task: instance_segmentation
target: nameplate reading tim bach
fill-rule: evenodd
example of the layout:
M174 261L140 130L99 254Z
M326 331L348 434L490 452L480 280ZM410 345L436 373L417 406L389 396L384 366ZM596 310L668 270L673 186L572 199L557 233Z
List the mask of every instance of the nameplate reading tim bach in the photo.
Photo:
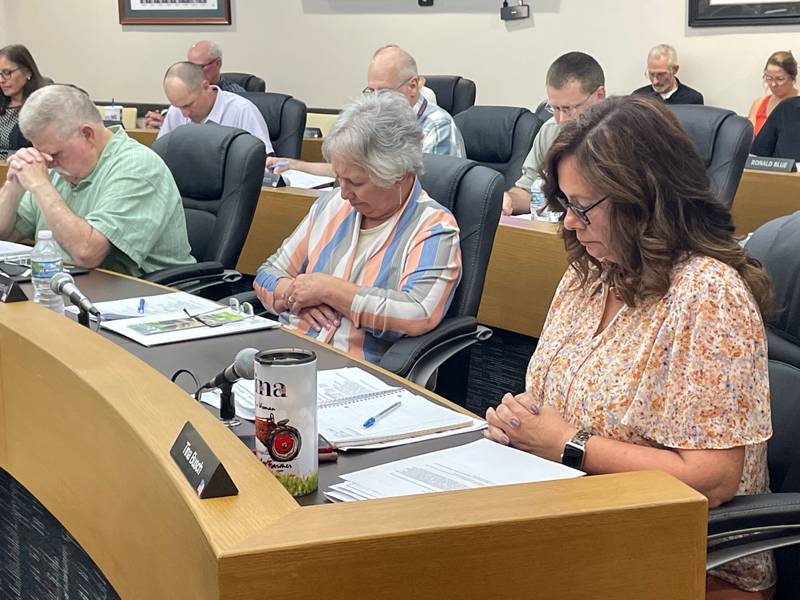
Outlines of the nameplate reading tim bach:
M172 446L169 453L187 480L189 484L201 499L238 495L238 490L223 465L211 450L191 423L187 421Z

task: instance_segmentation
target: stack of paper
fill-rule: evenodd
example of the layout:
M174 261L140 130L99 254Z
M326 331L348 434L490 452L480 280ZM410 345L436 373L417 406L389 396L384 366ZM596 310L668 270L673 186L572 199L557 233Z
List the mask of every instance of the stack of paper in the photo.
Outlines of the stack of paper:
M493 486L572 478L584 475L581 471L484 439L464 445L413 457L365 469L341 476L344 481L333 485L323 493L331 501L348 501L383 498Z
M166 294L96 303L96 307L102 313L101 326L129 338L147 347L181 341L219 336L271 328L279 326L277 322L254 316L248 316L212 301L183 292L175 292ZM73 312L78 312L73 306L68 308Z
M320 176L296 170L286 170L280 174L286 184L290 187L310 189L322 189L328 187L333 187L335 183L335 178L327 176Z
M32 253L32 247L12 242L4 241L0 241L0 261L7 262L16 262L29 259Z

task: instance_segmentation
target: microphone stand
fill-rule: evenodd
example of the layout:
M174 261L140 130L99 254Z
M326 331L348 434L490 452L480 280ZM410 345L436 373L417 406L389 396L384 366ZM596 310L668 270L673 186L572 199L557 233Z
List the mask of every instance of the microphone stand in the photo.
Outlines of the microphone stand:
M220 392L220 410L219 417L223 424L230 428L236 427L241 424L241 421L236 417L233 387L233 383L225 383L219 386Z
M81 306L72 304L78 308L78 323L91 330L90 321L90 316L89 312L84 309Z

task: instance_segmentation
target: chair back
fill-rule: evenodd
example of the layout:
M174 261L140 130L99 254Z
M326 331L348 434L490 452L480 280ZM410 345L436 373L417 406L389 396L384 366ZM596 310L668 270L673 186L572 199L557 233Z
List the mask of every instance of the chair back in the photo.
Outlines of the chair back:
M770 221L760 226L749 239L746 246L747 252L761 263L772 279L774 292L774 313L767 324L767 332L770 359L778 360L800 368L800 211Z
M749 120L729 110L716 107L697 105L667 105L675 114L684 129L694 143L705 164L712 188L721 202L727 207L731 207L753 139L753 128Z
M227 269L235 268L257 205L263 179L265 146L261 140L242 130L209 123L183 125L155 141L151 147L164 161L171 172L181 195L186 217L187 231L192 254L198 261L218 261Z
M232 83L238 84L247 91L252 92L266 92L266 84L265 80L253 74L234 72L220 73L220 79Z
M426 86L435 92L437 99L437 105L444 109L453 116L467 109L475 104L476 92L476 86L474 81L459 76L449 75L425 75Z
M548 100L546 99L539 103L534 111L533 111L535 116L540 119L543 123L552 118L553 114L547 110Z
M270 92L242 92L238 94L254 103L261 113L267 124L274 151L277 156L300 159L304 131L306 124L307 109L305 104L289 95Z
M423 158L425 172L420 178L423 188L430 196L452 212L460 228L460 246L463 269L462 278L446 317L477 316L487 268L501 211L504 187L503 179L499 173L470 160L448 156L425 154Z
M500 172L504 176L505 189L511 188L520 177L524 161L530 150L535 136L542 124L540 120L526 108L497 106L473 106L453 117L455 122L464 140L467 158Z

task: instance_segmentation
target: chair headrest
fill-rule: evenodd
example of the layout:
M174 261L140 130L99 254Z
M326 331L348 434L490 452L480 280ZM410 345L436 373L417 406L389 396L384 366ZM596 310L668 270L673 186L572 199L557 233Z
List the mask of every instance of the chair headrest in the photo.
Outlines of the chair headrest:
M274 92L237 92L237 94L251 101L258 109L261 113L269 129L270 139L275 140L281 136L281 116L285 103L293 96Z
M152 149L164 160L171 172L183 196L201 200L217 200L222 196L226 158L229 147L236 137L247 133L243 130L210 123L204 124L190 124L181 126L154 142Z
M712 163L713 152L718 133L724 121L731 115L735 115L734 111L714 107L695 105L668 105L672 110L689 136L694 142L697 150L707 167Z
M527 110L519 107L485 106L473 106L454 116L454 120L461 133L464 140L467 156L480 162L503 163L511 160L513 144L513 132L520 117Z
M449 156L425 154L423 156L424 172L420 179L423 187L430 197L438 202L449 210L453 211L457 192L461 181L467 172L478 164L471 160L461 159Z

